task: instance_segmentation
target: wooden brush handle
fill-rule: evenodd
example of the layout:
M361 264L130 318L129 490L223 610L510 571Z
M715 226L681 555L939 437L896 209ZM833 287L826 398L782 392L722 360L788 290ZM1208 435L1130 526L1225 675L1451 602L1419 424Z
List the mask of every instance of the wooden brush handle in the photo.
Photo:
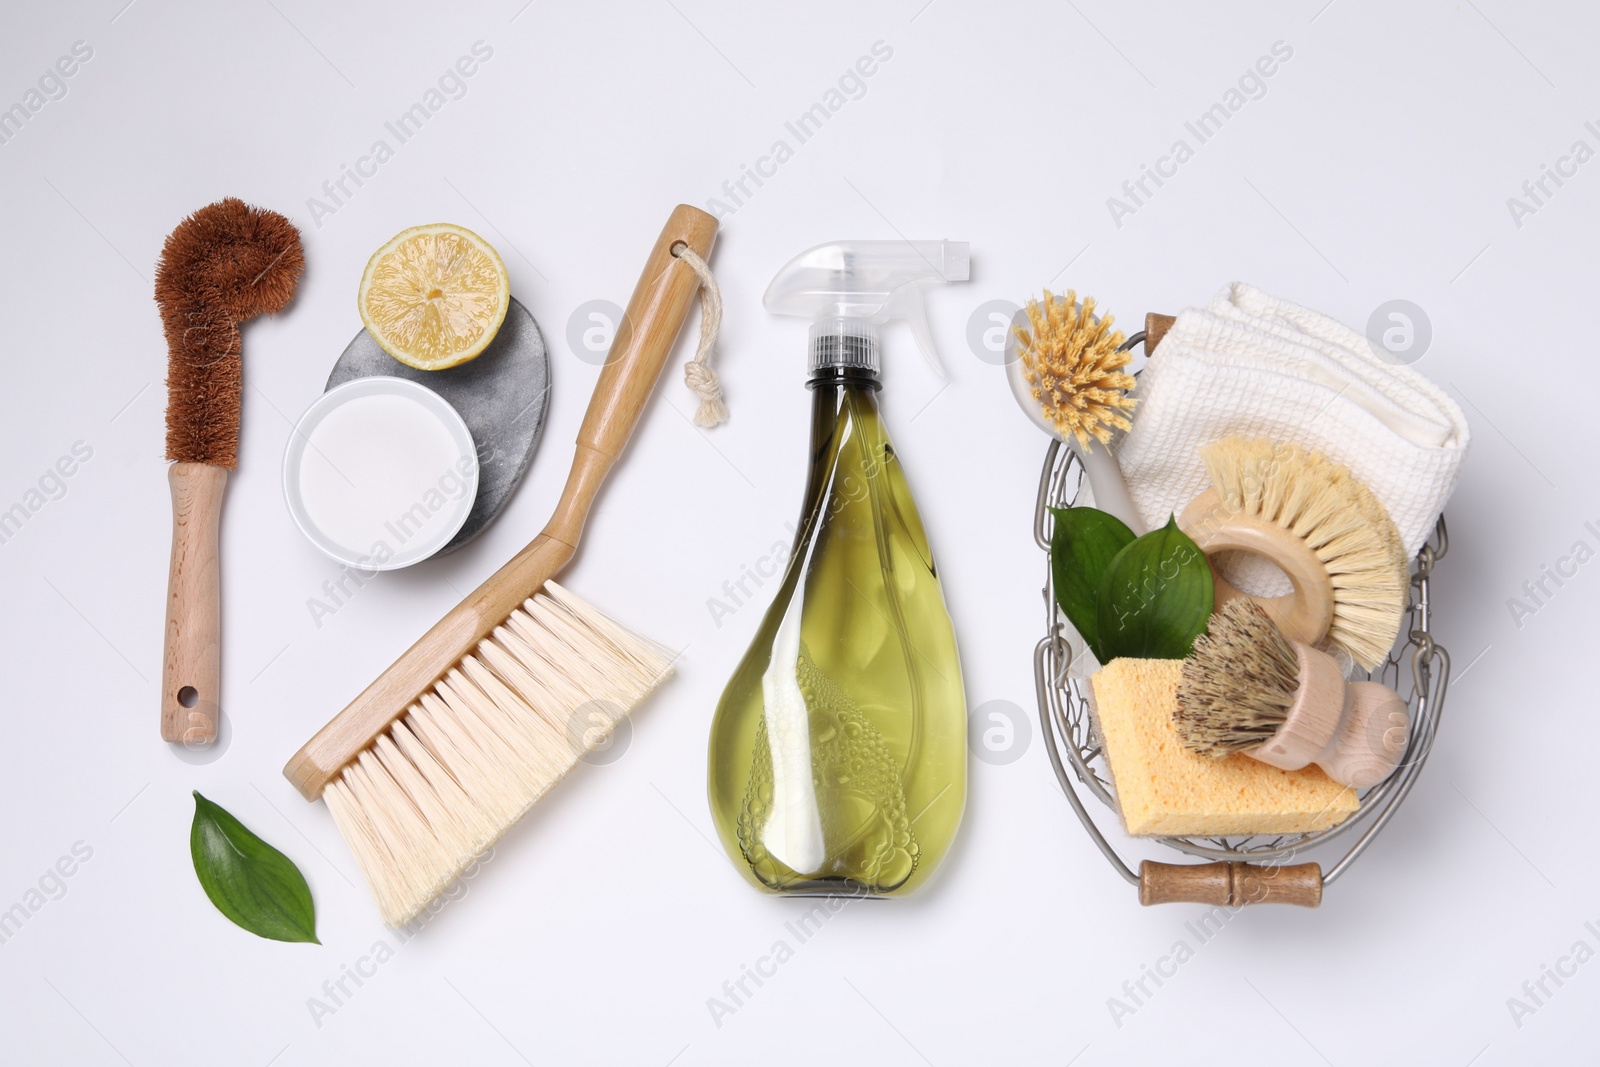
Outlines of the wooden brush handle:
M1140 904L1147 906L1166 903L1195 903L1231 907L1268 903L1317 907L1321 901L1323 884L1320 866L1315 863L1284 866L1267 866L1236 862L1178 865L1144 860L1140 865L1139 880Z
M596 491L609 468L626 445L674 343L700 284L692 270L678 259L675 249L683 245L706 259L719 224L713 216L692 206L678 205L657 240L624 313L577 438L577 453L564 493L543 534L575 547Z
M1395 691L1379 682L1357 681L1347 684L1344 716L1335 735L1315 761L1335 781L1358 790L1365 790L1385 780L1392 774L1404 752L1409 733L1409 712L1406 704Z
M1260 745L1246 750L1247 756L1291 772L1315 763L1334 781L1361 791L1379 783L1393 772L1405 748L1409 725L1408 707L1393 689L1374 681L1346 682L1336 658L1301 642L1292 641L1298 662L1299 684L1281 727Z
M1293 593L1279 597L1253 597L1287 638L1314 646L1323 640L1331 626L1334 609L1334 590L1327 569L1303 540L1280 526L1254 516L1230 511L1222 503L1215 489L1206 489L1191 502L1177 520L1180 527L1208 557L1222 551L1237 550L1264 557L1284 572L1293 587ZM1213 567L1216 610L1232 599L1247 595L1225 580Z
M219 538L221 507L228 474L227 468L196 462L175 462L169 469L173 514L173 525L164 644L161 698L161 733L163 740L194 745L209 744L217 735L220 694L220 579Z
M574 461L561 497L543 532L437 623L373 683L310 740L286 765L283 773L309 801L319 798L326 785L421 695L570 560L599 487L628 440L674 344L700 282L689 266L678 261L673 248L682 245L707 258L718 226L712 215L682 204L675 209L658 238L633 293L580 428Z

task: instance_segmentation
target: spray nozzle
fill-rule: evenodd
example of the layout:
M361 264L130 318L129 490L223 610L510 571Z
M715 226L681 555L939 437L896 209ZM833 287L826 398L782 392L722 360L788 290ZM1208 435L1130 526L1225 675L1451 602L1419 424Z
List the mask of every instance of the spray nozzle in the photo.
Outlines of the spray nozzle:
M930 366L942 380L946 375L937 353L921 292L926 285L968 280L970 267L969 243L949 241L857 241L826 244L809 249L786 264L769 285L762 302L770 312L810 319L810 370L826 367L855 367L876 373L880 367L877 325L893 319L905 319Z

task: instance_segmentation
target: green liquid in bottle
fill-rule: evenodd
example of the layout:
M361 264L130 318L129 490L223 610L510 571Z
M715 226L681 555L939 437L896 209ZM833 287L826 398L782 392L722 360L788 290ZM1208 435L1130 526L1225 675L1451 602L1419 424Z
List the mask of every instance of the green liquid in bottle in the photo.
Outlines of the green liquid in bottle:
M918 888L944 856L956 834L966 802L966 707L954 634L921 521L877 409L875 375L831 368L814 376L813 456L802 525L779 592L719 702L710 741L709 789L712 814L725 850L754 885L773 892L902 895Z

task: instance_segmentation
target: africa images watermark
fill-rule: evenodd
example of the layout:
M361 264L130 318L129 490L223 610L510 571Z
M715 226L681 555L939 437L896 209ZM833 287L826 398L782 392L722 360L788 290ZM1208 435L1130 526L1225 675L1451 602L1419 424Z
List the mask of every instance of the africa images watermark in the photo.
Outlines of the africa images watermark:
M467 491L466 477L472 469L474 460L464 454L454 465L445 469L433 487L411 506L384 522L385 531L395 540L392 545L388 539L378 539L356 564L343 564L338 576L322 582L321 597L314 595L306 599L306 607L316 629L321 629L325 618L333 616L353 599L355 594L383 570L382 565L392 558L398 549L424 530L448 503L460 501Z
M436 79L436 83L425 90L420 99L383 126L388 136L376 138L365 154L357 157L353 166L341 163L338 175L322 182L322 196L307 197L306 208L315 227L320 229L324 218L335 214L351 200L357 191L378 174L381 166L394 158L398 150L420 132L424 125L448 103L464 98L468 92L468 82L494 55L493 47L479 39Z
M68 880L94 856L94 850L87 842L80 840L72 844L68 853L61 856L39 876L34 886L30 886L16 903L0 913L0 946L13 939L31 919L49 903L63 898L68 892Z
M9 543L32 517L50 503L62 499L68 492L68 482L94 455L93 448L81 439L71 445L68 453L61 456L42 473L33 486L25 490L17 502L0 512L0 545Z
M70 45L69 54L62 55L36 79L36 83L25 90L18 101L0 111L0 145L7 145L20 134L25 126L50 103L64 99L69 93L68 81L78 73L82 64L89 62L94 56L94 49L87 41L79 40Z
M1115 226L1120 230L1126 217L1134 215L1149 203L1156 191L1177 175L1181 166L1194 158L1197 148L1215 137L1231 118L1250 102L1262 99L1268 92L1268 82L1294 55L1294 47L1280 39L1271 45L1269 53L1261 56L1239 76L1235 85L1228 88L1218 101L1184 124L1188 137L1176 138L1167 153L1157 158L1153 164L1141 164L1139 175L1124 182L1121 188L1122 196L1107 197L1106 205Z
M719 220L734 214L745 205L766 182L777 175L781 166L793 158L797 148L813 138L833 116L843 110L848 102L862 99L868 92L868 81L895 55L892 46L880 39L872 44L868 53L857 58L822 95L820 99L793 119L783 123L784 135L776 138L766 153L758 157L753 164L741 164L739 174L723 182L720 195L706 200L705 209Z
M1566 153L1556 158L1555 164L1543 163L1538 174L1522 183L1520 196L1513 195L1505 200L1514 228L1521 230L1529 218L1537 214L1568 181L1577 177L1581 167L1596 156L1596 149L1587 139L1577 138ZM1600 145L1600 127L1593 119L1584 123L1583 129Z
M779 539L773 542L765 554L757 558L753 564L742 564L737 577L723 581L721 596L715 595L707 598L706 607L716 628L720 630L725 619L734 614L750 601L767 581L782 574L791 556L795 526L792 521L784 524L790 535L790 540Z
M742 564L738 577L723 582L722 597L714 596L707 599L707 608L716 627L720 629L724 620L742 608L769 579L786 574L786 568L793 560L794 552L815 538L824 536L826 526L851 504L860 504L871 495L870 483L883 471L888 459L869 454L851 467L842 467L829 486L827 499L814 525L808 525L801 536L796 536L796 525L791 521L784 525L792 537L792 542L775 541L766 554L758 558L754 565Z
M1518 995L1509 996L1505 1001L1512 1021L1517 1029L1522 1029L1526 1018L1538 1014L1569 981L1577 976L1580 968L1596 956L1595 944L1600 944L1600 926L1594 921L1585 921L1584 933L1595 938L1593 945L1586 936L1578 938L1566 953L1556 958L1554 965L1542 964L1537 977L1523 981Z
M1507 597L1506 605L1517 630L1523 629L1525 619L1535 615L1552 600L1569 581L1577 577L1582 566L1595 557L1596 549L1587 538L1580 537L1572 545L1567 553L1557 558L1553 564L1542 563L1537 577L1523 582L1521 590L1523 597ZM1600 527L1593 521L1584 523L1584 531L1600 545Z
M341 963L338 974L325 980L318 995L307 997L306 1006L316 1027L322 1028L326 1019L339 1013L369 981L377 976L379 968L394 958L399 948L412 940L446 907L466 897L469 893L470 883L494 857L494 848L490 846L470 864L444 892L430 901L419 915L401 926L391 928L393 943L389 937L380 937L353 963Z
M1198 949L1211 941L1247 906L1248 902L1235 906L1215 906L1194 920L1185 922L1184 929L1195 940L1192 946L1188 937L1178 938L1167 952L1151 963L1142 963L1137 977L1126 979L1121 986L1121 996L1114 995L1107 998L1106 1006L1116 1027L1120 1030L1126 1019L1146 1007L1167 981L1176 977L1181 967L1194 958Z
M754 965L741 963L738 975L723 982L719 995L706 998L706 1006L716 1028L721 1029L726 1019L744 1007L767 982L776 977L781 967L796 957L798 948L813 939L828 922L853 902L867 897L871 894L864 888L853 887L850 891L817 899L797 918L785 923L783 929L788 936L776 939L767 952L755 959Z

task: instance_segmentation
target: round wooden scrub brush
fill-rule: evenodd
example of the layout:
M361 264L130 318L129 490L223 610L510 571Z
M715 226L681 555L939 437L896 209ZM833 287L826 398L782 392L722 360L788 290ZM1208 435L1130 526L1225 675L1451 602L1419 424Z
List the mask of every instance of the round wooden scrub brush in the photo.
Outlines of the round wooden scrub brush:
M1144 533L1144 523L1130 497L1120 469L1108 446L1114 431L1132 427L1127 416L1138 402L1125 393L1135 385L1135 378L1124 370L1132 356L1121 348L1126 339L1121 331L1113 330L1114 316L1095 317L1095 300L1087 296L1080 306L1076 293L1070 289L1063 300L1046 290L1043 301L1030 300L1014 321L1008 341L1007 375L1019 404L1037 425L1075 450L1093 489L1096 507L1117 517L1137 533Z
M1239 550L1267 558L1286 574L1295 592L1280 598L1257 598L1275 624L1290 638L1315 646L1327 640L1369 671L1386 659L1408 604L1408 571L1404 543L1380 501L1342 465L1297 447L1259 439L1227 438L1200 450L1213 487L1197 496L1180 516L1179 525L1208 555L1225 550ZM1214 565L1217 605L1244 595L1221 576Z
M1390 776L1404 751L1409 722L1406 705L1392 689L1372 681L1346 682L1334 657L1284 637L1256 602L1244 597L1231 601L1211 619L1209 632L1196 640L1193 654L1183 664L1173 721L1182 744L1194 752L1219 758L1238 752L1285 770L1297 770L1315 762L1335 781L1362 790Z
M216 737L220 684L220 586L218 536L221 502L228 471L236 466L242 394L240 322L283 309L293 295L305 262L298 232L286 217L231 198L206 206L181 222L166 239L156 271L155 293L168 346L167 450L174 522L163 664L162 735L165 740L204 745Z

